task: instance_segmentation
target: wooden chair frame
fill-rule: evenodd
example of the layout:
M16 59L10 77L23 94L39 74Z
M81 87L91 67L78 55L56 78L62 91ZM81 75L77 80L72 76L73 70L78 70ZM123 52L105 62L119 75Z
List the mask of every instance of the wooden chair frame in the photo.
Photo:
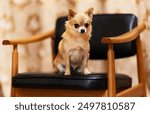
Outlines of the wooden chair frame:
M77 90L59 90L53 89L48 91L47 89L43 90L36 89L34 90L41 91L40 93L45 93L42 91L45 91L47 95L57 96L61 96L61 95L60 95L62 91L66 91L63 93L67 93L68 94L63 94L62 96L82 96L86 95L91 96L107 96L112 97L135 96L146 96L146 88L145 75L143 57L142 50L142 46L140 38L140 34L145 28L145 24L143 23L139 25L132 30L124 34L114 37L106 37L102 38L101 42L107 44L108 44L108 53L107 51L108 59L108 90L102 91L83 91L77 92ZM114 52L113 48L113 44L123 43L131 41L134 41L132 40L136 40L137 55L137 59L138 79L138 84L132 87L119 92L116 89L115 66ZM16 75L18 72L18 51L17 46L19 45L31 43L40 41L48 38L52 38L53 40L55 33L54 29L53 31L27 38L11 39L3 40L3 45L13 45L12 60L12 77ZM22 92L22 89L12 87L11 90L11 96L17 96L22 95L22 93L26 95L24 96L29 96L27 95L28 93L30 97L31 96L34 94L38 94L36 93L37 92L33 93L33 89L27 90L29 89L24 89ZM42 94L40 94L40 96L45 96Z

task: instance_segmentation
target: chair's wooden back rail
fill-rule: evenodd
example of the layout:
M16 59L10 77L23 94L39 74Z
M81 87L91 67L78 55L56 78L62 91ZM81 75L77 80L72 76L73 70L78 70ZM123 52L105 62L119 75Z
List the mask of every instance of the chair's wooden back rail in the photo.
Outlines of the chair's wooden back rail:
M145 79L146 77L145 76L145 72L144 63L142 51L142 46L141 41L139 36L136 40L137 54L137 65L138 75L138 79L139 83L142 83L143 85L144 93L143 91L143 96L146 96L146 85L145 81L146 83Z
M108 44L108 96L111 97L115 97L116 95L116 80L115 77L116 79L115 74L115 64L114 55L113 44Z

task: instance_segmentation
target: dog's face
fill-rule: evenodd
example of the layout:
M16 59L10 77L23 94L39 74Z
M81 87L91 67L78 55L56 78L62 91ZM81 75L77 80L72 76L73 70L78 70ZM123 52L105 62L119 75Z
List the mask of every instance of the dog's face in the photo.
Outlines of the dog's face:
M77 34L81 34L82 35L91 33L91 29L93 28L91 28L93 13L93 8L91 8L86 11L82 13L77 13L72 10L69 10L68 20L66 24L66 25L68 28L69 29L75 33Z

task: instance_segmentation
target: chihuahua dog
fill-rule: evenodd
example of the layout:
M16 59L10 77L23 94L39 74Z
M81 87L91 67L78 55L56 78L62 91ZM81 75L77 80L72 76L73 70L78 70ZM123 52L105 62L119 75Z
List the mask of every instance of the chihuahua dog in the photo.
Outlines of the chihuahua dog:
M77 13L70 9L69 10L68 20L66 21L65 26L65 31L62 35L62 39L59 43L58 49L58 53L54 61L55 70L56 69L58 70L56 71L62 72L66 75L69 75L74 71L78 73L86 74L90 74L89 69L88 71L87 67L89 56L90 47L89 42L91 36L92 28L93 9L94 8L90 8L86 11L81 13Z

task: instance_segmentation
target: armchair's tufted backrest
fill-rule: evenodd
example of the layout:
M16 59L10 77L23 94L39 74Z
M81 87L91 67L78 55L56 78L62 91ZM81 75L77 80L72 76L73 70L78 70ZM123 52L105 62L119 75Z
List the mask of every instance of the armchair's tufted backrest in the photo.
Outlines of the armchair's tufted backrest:
M90 59L107 59L107 44L102 44L99 40L103 37L111 37L115 36L120 35L131 30L135 27L137 26L137 18L135 15L131 14L102 14L100 15L95 15L93 16L93 20L92 27L93 25L92 36L90 42ZM119 58L126 57L130 56L135 55L136 52L135 41L130 42L121 44L115 44L114 46L115 54L115 58ZM61 36L64 31L65 31L64 24L67 19L67 17L62 17L57 20L56 26L56 30L55 47L55 53L59 52L58 51L58 44L61 39Z

